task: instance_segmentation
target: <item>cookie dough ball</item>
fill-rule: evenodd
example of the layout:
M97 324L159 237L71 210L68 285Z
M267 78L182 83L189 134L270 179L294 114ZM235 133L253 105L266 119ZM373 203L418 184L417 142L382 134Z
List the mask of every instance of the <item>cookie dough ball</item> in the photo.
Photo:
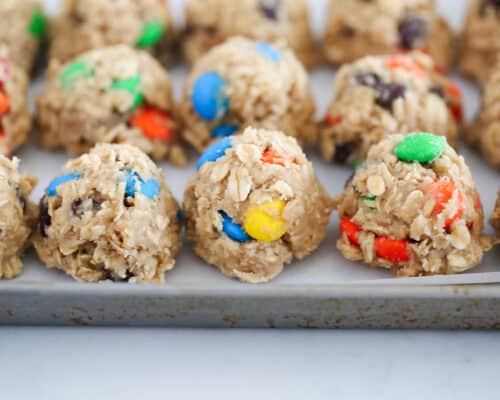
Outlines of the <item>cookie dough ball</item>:
M164 282L164 272L174 268L174 258L180 246L180 225L177 219L178 206L162 176L162 172L147 156L134 146L126 145L100 144L88 153L68 162L63 169L63 174L50 183L40 203L40 219L39 228L34 238L34 245L42 261L50 268L60 269L77 280L93 282L106 280L136 282Z
M36 223L37 211L36 205L30 202L28 198L36 184L36 178L29 176L20 175L18 171L19 160L15 158L12 160L0 155L0 279L12 279L21 274L23 265L21 261L21 254L27 244L33 227Z
M47 22L46 17L39 2L32 0L0 0L0 19L2 22L0 25L0 47L4 47L7 57L14 63L27 73L31 70L40 45L41 40L45 37Z
M303 67L290 50L263 42L256 42L243 38L234 38L214 48L196 63L185 85L181 111L185 127L183 132L185 139L199 151L205 149L211 142L236 133L241 133L244 128L248 126L282 131L297 138L300 143L313 142L316 134L313 120L315 108L307 73Z
M479 149L488 163L495 168L500 168L500 64L499 64L484 87L481 111L474 122L465 129L465 138L471 145Z
M286 42L295 52L297 56L306 66L311 67L319 61L310 27L308 8L305 0L240 0L236 1L220 0L188 0L186 8L186 29L183 43L185 56L192 64L211 48L234 36L244 36L254 40L274 43L279 42Z
M440 73L435 72L435 66L431 58L420 52L414 52L406 55L382 56L368 56L341 68L335 80L335 97L322 124L320 135L320 143L321 151L325 159L356 165L364 159L370 147L388 134L413 132L420 130L438 132L446 136L449 142L455 146L457 138L457 125L462 121L462 107L460 89Z
M470 172L462 157L457 155L451 146L447 145L444 137L425 133L418 133L405 136L397 134L389 136L370 149L366 162L357 171L339 200L338 208L341 236L336 245L348 260L360 260L372 267L381 267L392 271L399 276L414 276L458 273L473 268L481 262L483 251L487 246L481 235L483 227L483 209Z
M491 224L496 230L500 235L500 192L499 190L498 197L496 204L495 209L490 219Z
M53 62L48 73L48 80L37 100L38 114L37 118L42 146L48 148L64 147L70 155L78 155L89 150L98 142L133 144L155 159L167 158L175 164L185 164L186 158L178 139L178 126L170 78L158 62L146 53L121 45L91 51L63 65Z
M449 27L444 19L436 14L434 0L375 0L371 1L361 0L330 0L330 5L324 49L325 56L332 63L339 64L351 62L363 56L393 53L399 51L421 50L431 55L439 66L446 68L451 64L454 55L453 46L453 36Z
M493 0L471 0L462 39L462 46L459 64L461 71L479 81L485 83L492 72L500 52L500 2Z
M269 281L275 277L295 258L301 259L316 249L325 236L331 210L329 197L315 176L312 166L294 139L278 132L247 128L242 136L223 139L212 146L202 155L197 164L198 173L188 183L184 198L184 213L187 223L188 236L193 243L195 252L208 263L217 266L225 275L246 282L256 283Z
M52 42L50 54L52 58L65 62L86 51L113 45L123 44L133 46L138 49L149 51L164 64L173 63L175 56L176 34L166 2L162 0L122 0L118 1L102 0L66 0L62 12L53 22L51 28L51 36Z
M27 102L28 78L25 72L9 60L2 57L0 51L0 154L9 156L15 150L27 140L29 132L31 128L31 117Z

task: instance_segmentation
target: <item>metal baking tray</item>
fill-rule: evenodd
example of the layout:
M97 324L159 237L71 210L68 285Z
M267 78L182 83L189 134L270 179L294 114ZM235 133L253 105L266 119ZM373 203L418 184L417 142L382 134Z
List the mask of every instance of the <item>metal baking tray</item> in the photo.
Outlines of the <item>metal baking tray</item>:
M291 264L272 283L257 285L244 284L229 279L197 258L186 242L173 272L167 273L165 285L131 285L123 283L84 284L76 282L59 271L46 270L31 250L25 257L25 273L15 281L0 281L0 324L87 325L156 325L161 326L307 328L358 327L419 328L500 328L500 247L487 254L482 265L469 273L452 277L397 279L387 272L344 260L334 245L338 237L338 218L333 214L327 238L316 252L304 260ZM57 174L68 157L62 152L43 152L32 143L24 148L18 155L22 160L22 169L39 177L40 182L32 198L38 200L49 181ZM472 170L487 213L493 209L496 192L500 187L500 172L489 168L476 153L461 145L461 151ZM313 161L319 178L331 194L339 194L351 169L329 164L321 160L312 148L307 151ZM328 66L313 70L311 77L318 104L318 116L322 115L332 98L334 70ZM181 201L185 184L193 172L196 155L192 154L191 165L185 169L179 169L165 163L160 164L175 195ZM473 85L457 76L456 82L463 88L467 117L472 118L479 106L479 90ZM466 1L449 0L439 2L439 7L457 29L461 25ZM324 0L311 0L315 28L319 33L324 25L322 7L326 6ZM185 66L170 69L178 99L187 71ZM176 16L182 15L182 0L170 0ZM31 99L42 83L40 78L31 89ZM56 10L59 2L47 0L49 10ZM493 233L489 226L486 232Z

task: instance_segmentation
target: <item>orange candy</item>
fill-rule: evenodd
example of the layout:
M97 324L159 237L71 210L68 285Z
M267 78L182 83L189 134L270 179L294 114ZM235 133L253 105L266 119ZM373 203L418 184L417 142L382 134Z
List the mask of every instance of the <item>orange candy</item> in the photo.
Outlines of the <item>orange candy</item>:
M395 55L386 59L386 66L391 69L400 69L410 73L417 77L421 79L426 77L427 75L426 71L416 63L406 57L399 55Z
M432 213L434 216L439 214L446 208L447 204L452 198L455 191L459 190L458 197L457 212L451 217L445 221L445 228L449 228L455 221L463 216L465 209L465 199L462 191L457 188L454 182L446 178L439 178L434 181L423 189L423 193L427 196L434 198L436 203Z
M383 258L390 261L394 263L402 263L410 261L410 253L408 247L408 240L397 240L391 239L384 237L377 237L375 240L375 247L376 253L378 257Z
M350 242L355 245L358 246L360 245L358 237L358 234L361 230L361 228L352 221L349 217L345 216L341 218L340 225L340 231L342 234L346 234Z
M263 152L261 159L262 162L270 164L279 165L284 167L293 162L294 160L292 157L284 155L279 154L268 149Z
M325 118L325 121L327 125L332 126L340 124L342 121L342 117L337 115L333 115L329 113L328 113Z
M5 92L1 91L0 92L0 116L6 113L8 110L10 106L10 103L9 98Z
M147 138L160 141L166 141L172 138L174 133L172 127L172 122L170 116L166 113L157 109L149 107L145 107L140 109L132 118L131 124L139 129L140 129Z

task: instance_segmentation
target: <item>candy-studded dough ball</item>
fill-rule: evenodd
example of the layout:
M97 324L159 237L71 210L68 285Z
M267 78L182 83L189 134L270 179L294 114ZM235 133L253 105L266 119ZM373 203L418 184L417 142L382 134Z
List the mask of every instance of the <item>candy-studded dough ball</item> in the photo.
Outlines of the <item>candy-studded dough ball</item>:
M185 139L200 151L219 138L242 132L248 126L282 131L297 138L300 143L304 143L314 141L316 132L313 119L315 107L307 73L290 50L263 42L256 42L243 38L234 38L214 48L196 63L185 85L181 111L185 127L183 132Z
M462 45L459 66L462 72L472 77L480 82L486 82L493 70L500 52L500 2L493 0L471 0L462 39Z
M52 43L50 52L51 58L65 62L86 51L103 47L122 44L148 51L164 64L168 64L175 61L175 48L177 40L175 31L167 5L164 0L66 0L62 12L53 22L51 26L51 35Z
M50 268L60 269L77 280L94 282L106 280L136 282L164 282L164 272L174 267L174 258L180 246L180 225L177 219L178 206L162 176L161 172L149 158L134 146L124 145L100 144L88 153L68 162L63 169L63 173L50 183L40 203L40 223L34 239L34 245L42 261Z
M186 8L186 22L187 26L184 37L184 53L189 62L193 63L211 48L234 36L244 36L257 41L276 42L286 42L295 52L298 58L308 67L314 65L318 60L318 53L315 48L310 28L308 8L305 0L239 0L235 1L219 0L188 0Z
M330 0L330 5L324 49L326 58L332 63L339 64L350 62L367 55L387 54L399 51L422 50L432 55L438 65L445 68L449 66L453 58L453 37L450 29L444 19L436 14L434 0L374 0L370 1L362 0Z
M32 124L31 117L27 102L28 78L25 72L7 58L3 58L0 49L0 154L9 156L15 150L26 141Z
M495 209L490 219L491 224L496 230L500 235L500 193L499 191Z
M200 158L197 165L198 172L189 182L184 195L184 212L187 222L188 235L193 244L195 252L208 263L217 266L225 275L246 282L256 283L269 281L280 273L284 266L296 258L303 258L317 248L325 235L331 209L328 195L316 178L312 166L294 139L277 132L248 128L243 135L221 140L208 149Z
M471 145L479 149L487 162L492 166L496 168L500 168L500 63L496 68L485 85L484 84L481 111L474 122L465 129L465 137Z
M0 156L0 279L12 279L21 274L23 265L20 257L22 252L26 246L34 225L36 224L37 210L36 205L30 202L28 198L36 184L36 179L30 176L23 176L18 173L19 159L10 160L4 156Z
M338 208L341 237L336 245L348 260L360 260L371 266L389 269L399 276L412 276L459 273L472 268L481 262L484 249L488 246L481 236L483 225L483 209L470 172L463 159L448 145L443 137L425 133L419 133L406 136L397 134L389 136L370 149L366 162L357 171L341 196Z
M32 67L40 45L41 40L45 37L47 25L47 19L39 2L32 0L0 0L0 27L0 46L5 48L7 57L20 68L28 74Z
M155 159L167 158L175 164L185 164L186 158L178 139L178 126L170 78L158 62L146 53L121 45L91 51L65 64L53 63L48 74L48 80L37 100L38 116L37 120L41 137L41 145L47 148L64 147L70 155L78 155L87 151L99 142L133 144Z
M388 134L413 132L420 130L438 132L446 136L450 144L456 144L457 134L457 125L462 121L462 103L460 89L444 76L434 71L435 65L429 57L420 52L414 52L406 55L380 56L368 56L341 68L335 80L335 99L328 109L320 134L320 143L321 151L325 159L356 165L364 159L370 147Z

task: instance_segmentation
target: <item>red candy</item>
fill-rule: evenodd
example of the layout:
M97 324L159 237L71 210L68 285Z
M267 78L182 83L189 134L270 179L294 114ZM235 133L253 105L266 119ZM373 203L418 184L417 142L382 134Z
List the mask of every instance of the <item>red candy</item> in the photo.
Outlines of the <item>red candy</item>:
M263 152L261 159L262 162L270 164L279 165L284 167L293 162L294 160L292 157L284 155L279 154L268 149Z
M439 214L446 208L448 202L451 200L455 191L459 190L458 199L457 212L451 217L445 221L445 228L449 228L455 221L462 217L465 209L465 199L462 191L457 188L454 182L446 178L439 178L425 187L423 191L425 195L434 198L436 203L432 213L433 217Z
M349 217L345 216L341 218L340 225L340 231L342 234L346 234L350 242L355 245L358 246L360 245L358 237L358 234L361 230L361 228L353 222L352 221Z
M325 118L326 125L333 126L340 124L342 121L342 117L337 115L337 116L328 113Z
M9 98L5 92L1 91L0 92L0 116L4 114L9 110L10 104Z
M408 240L397 240L391 239L384 237L377 237L375 240L375 247L376 253L378 257L383 258L390 261L394 263L402 263L410 261L410 253L408 247Z
M172 122L170 116L163 111L149 107L146 107L139 110L133 117L131 123L136 127L141 130L144 135L150 139L161 141L166 141L172 138L173 136Z

